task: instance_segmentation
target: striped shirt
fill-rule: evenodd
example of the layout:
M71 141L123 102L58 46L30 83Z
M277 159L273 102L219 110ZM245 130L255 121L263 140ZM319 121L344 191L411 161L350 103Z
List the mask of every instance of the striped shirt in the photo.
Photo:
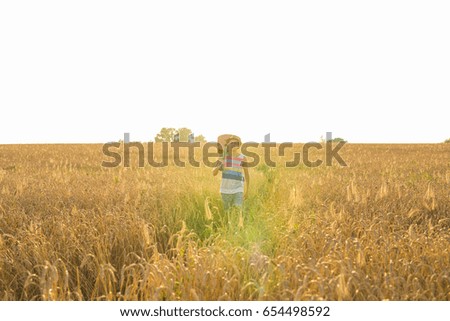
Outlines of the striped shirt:
M244 178L242 164L244 160L244 155L240 154L239 156L235 157L230 156L226 156L223 160L222 171L222 181L221 185L220 192L224 194L232 194L241 192L244 193Z

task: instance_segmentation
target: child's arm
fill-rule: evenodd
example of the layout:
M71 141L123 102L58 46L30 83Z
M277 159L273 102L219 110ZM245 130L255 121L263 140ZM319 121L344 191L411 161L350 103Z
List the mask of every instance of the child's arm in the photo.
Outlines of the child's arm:
M212 172L213 176L216 176L220 170L222 170L223 163L220 161L219 160L219 165L212 169L214 170Z
M244 194L244 198L246 199L248 195L249 188L250 182L250 177L248 167L246 165L246 159L244 158L243 166L242 166L243 168L245 180Z

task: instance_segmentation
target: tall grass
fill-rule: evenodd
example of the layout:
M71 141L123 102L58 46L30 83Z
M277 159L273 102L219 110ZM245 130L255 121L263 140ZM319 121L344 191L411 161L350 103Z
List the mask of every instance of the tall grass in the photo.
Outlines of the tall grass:
M0 297L4 300L386 300L450 300L450 252L450 147L445 144L431 145L346 145L343 155L349 166L272 168L262 165L251 169L251 191L245 206L243 223L236 213L223 214L219 191L220 179L212 177L210 169L205 167L125 168L106 169L99 166L104 158L99 145L42 145L0 146Z

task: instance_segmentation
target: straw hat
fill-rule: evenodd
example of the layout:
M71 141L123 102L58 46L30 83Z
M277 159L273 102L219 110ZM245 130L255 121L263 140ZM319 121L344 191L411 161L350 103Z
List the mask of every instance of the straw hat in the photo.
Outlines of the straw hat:
M222 153L223 151L224 146L232 139L234 139L238 141L241 145L241 139L239 136L231 134L225 134L218 136L217 141L219 153Z
M223 146L225 146L228 142L229 141L233 139L233 140L237 140L240 144L241 143L241 139L239 136L230 134L224 134L217 137L217 143Z

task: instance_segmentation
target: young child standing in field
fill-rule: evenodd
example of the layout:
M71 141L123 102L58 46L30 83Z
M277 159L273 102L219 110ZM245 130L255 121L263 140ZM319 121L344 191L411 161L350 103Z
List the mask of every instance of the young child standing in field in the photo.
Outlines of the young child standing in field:
M250 180L248 169L245 165L246 160L240 149L241 141L239 137L231 135L225 142L223 158L221 160L219 165L213 169L213 176L217 175L219 171L222 171L222 180L220 190L225 211L229 211L233 206L242 209L244 200L247 198Z

